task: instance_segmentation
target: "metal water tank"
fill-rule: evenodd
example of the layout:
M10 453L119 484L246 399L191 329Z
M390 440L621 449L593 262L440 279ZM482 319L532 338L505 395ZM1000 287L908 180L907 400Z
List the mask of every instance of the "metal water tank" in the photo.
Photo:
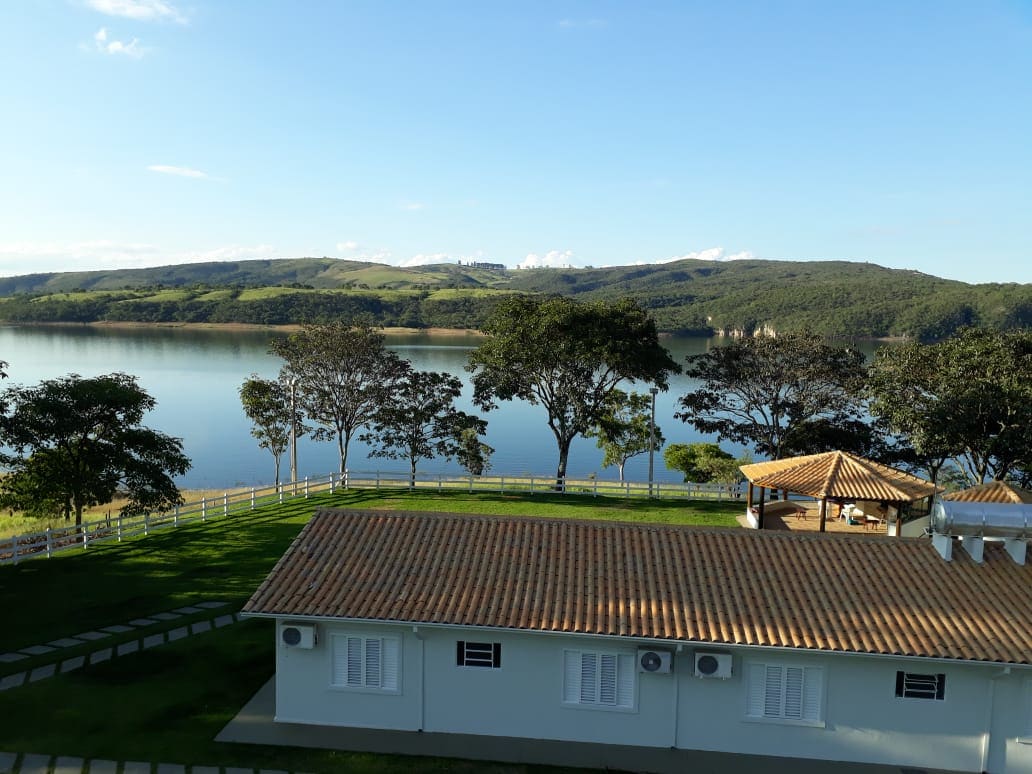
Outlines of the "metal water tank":
M1032 538L1032 504L949 501L937 500L933 503L930 520L933 532L945 535L1025 539Z

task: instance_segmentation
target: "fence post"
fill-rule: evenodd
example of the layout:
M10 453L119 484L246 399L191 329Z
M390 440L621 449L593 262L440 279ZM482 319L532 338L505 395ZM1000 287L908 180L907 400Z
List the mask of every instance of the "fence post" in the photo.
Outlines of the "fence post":
M380 473L378 469L376 472L375 487L378 491L380 487Z
M250 510L255 510L255 488L251 486L250 495Z
M202 522L206 521L207 511L207 502L206 498L202 498L201 505L201 514Z
M117 538L118 542L122 542L123 516L119 511L117 522Z
M278 500L279 504L283 504L283 486L281 485L278 489Z
M12 538L12 556L14 564L18 564L19 560L18 541L18 535L14 535Z
M530 494L534 495L534 477L533 474L530 478Z
M307 475L304 480L304 495L305 499L309 499L309 478Z
M441 491L442 487L442 478L441 474L438 474L438 490Z
M334 482L335 478L333 471L329 475L329 489L331 496L335 491L335 486Z
M179 524L179 506L175 506L174 513L173 524L174 528L178 528Z
M82 537L82 544L84 550L87 547L88 543L88 524L81 524L80 529Z
M149 511L144 513L144 532L145 536L149 535Z
M47 558L52 558L52 548L53 550L51 529L49 525L46 531L46 544Z
M473 476L474 475L470 474L469 479L469 491L472 495L473 489Z
M223 499L223 515L228 517L228 493L224 492Z
M500 476L500 493L504 493L504 476Z

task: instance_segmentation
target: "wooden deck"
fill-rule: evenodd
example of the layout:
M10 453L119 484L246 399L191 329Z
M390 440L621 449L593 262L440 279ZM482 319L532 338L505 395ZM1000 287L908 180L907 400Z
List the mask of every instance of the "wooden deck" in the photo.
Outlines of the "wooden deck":
M800 531L819 532L820 526L818 504L814 502L789 500L766 503L764 511L764 529L787 531ZM887 535L886 523L873 526L863 524L851 525L845 520L830 516L838 510L829 504L829 516L826 521L825 532L860 534L876 534ZM739 517L739 523L746 527L750 526L744 514ZM804 509L804 515L795 515L800 509Z

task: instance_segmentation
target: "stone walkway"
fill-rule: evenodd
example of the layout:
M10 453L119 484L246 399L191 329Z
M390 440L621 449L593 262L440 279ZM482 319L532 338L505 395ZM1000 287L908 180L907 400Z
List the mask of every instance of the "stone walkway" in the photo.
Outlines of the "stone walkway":
M39 754L19 754L7 752L0 752L0 774L120 774L188 774L240 774L288 774L284 771L247 768L173 764L132 761L121 762L97 759L88 760L74 757L62 757Z
M15 688L60 674L161 645L235 623L240 619L237 613L229 613L175 627L176 621L184 616L197 614L225 607L228 603L220 601L203 601L171 611L161 613L59 639L43 645L28 646L17 651L0 654L0 663L11 664L32 657L48 656L47 662L32 669L14 673L0 678L0 692ZM168 628L110 646L104 646L103 640L114 635L125 634L135 629L152 628L160 624L166 624ZM61 654L67 648L97 643L98 648L88 653L65 658ZM46 769L31 769L30 771L46 774ZM1 761L0 774L6 774ZM62 768L59 774L68 774ZM124 774L137 774L134 770ZM113 768L109 774L116 774Z

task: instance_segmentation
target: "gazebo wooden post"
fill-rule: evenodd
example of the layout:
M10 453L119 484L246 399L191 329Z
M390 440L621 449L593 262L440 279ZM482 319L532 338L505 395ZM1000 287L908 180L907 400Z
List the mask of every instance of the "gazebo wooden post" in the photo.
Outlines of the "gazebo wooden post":
M747 495L747 511L751 510L753 502L753 484L750 479L748 486Z
M757 529L763 529L764 527L765 492L766 491L765 487L761 486L759 488L759 496L757 524Z
M827 502L827 498L823 497L820 501L819 506L819 517L820 521L819 532L826 532Z

